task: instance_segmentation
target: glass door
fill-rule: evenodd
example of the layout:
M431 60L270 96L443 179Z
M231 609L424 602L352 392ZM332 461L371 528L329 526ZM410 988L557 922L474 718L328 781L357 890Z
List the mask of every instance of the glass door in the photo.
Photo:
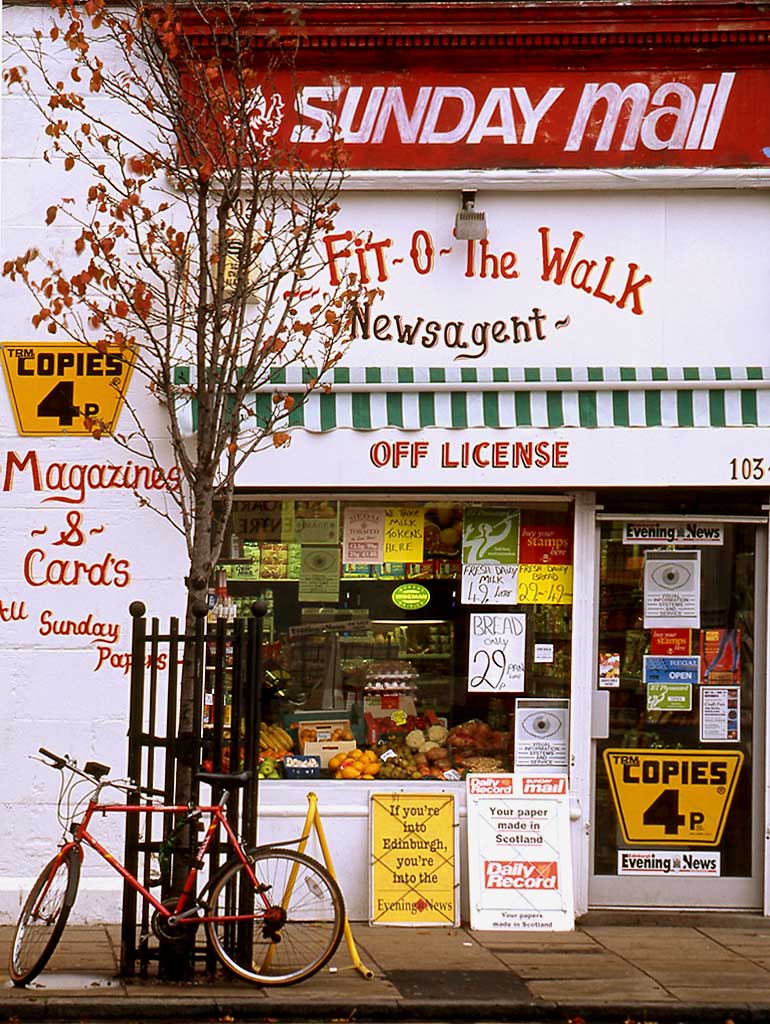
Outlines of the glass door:
M656 523L605 520L600 527L600 582L596 702L609 710L594 746L593 872L589 892L590 906L760 908L762 901L761 835L764 749L764 652L766 531L751 522L677 523L664 519Z

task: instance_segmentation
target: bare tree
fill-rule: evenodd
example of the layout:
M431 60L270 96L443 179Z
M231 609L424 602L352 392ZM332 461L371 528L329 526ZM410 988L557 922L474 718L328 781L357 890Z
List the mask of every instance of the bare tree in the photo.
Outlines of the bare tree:
M59 261L33 250L6 262L2 273L26 285L37 303L33 326L130 361L167 412L170 443L180 482L169 494L172 505L159 509L183 533L188 551L187 624L191 627L193 604L206 596L211 573L220 556L238 468L262 446L287 444L286 418L323 380L345 350L351 311L362 287L354 275L328 278L322 236L332 230L343 173L333 139L306 165L282 125L287 89L294 89L294 59L303 28L289 10L280 30L260 27L256 5L228 0L158 5L129 0L114 6L102 0L53 0L51 31L14 39L19 61L3 72L8 88L22 90L42 116L50 144L44 158L78 180L77 190L48 207L46 223L65 220L72 228L72 252ZM129 403L133 429L112 436L124 447L156 462L161 458L140 413ZM190 732L194 715L191 665L184 665L180 733ZM290 394L271 385L277 370L302 366L304 383ZM94 415L84 425L98 439L107 426ZM184 424L193 405L198 419L192 436ZM181 774L177 796L184 798L191 782Z

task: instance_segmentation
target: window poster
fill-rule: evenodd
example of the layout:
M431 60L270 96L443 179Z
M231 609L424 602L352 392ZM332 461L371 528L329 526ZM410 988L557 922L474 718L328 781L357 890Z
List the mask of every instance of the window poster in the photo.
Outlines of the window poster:
M571 565L549 564L519 564L518 588L518 604L572 604L573 590L573 569Z
M467 508L464 517L462 551L461 592L461 604L518 604L519 582L518 548L519 536L519 513L508 509L489 509Z
M523 564L572 566L572 527L566 524L552 525L540 525L522 523L519 538L519 561Z
M741 634L739 629L703 629L700 634L701 682L705 684L728 685L739 685L741 673L740 658Z
M708 685L700 687L700 742L740 742L740 687Z
M680 683L666 682L654 683L648 683L646 690L646 710L651 711L690 711L692 707L692 685L686 682Z
M424 511L422 507L397 506L386 508L384 521L383 562L413 563L422 562L424 549Z
M343 562L350 565L398 565L400 570L386 574L394 578L405 575L404 566L409 563L419 563L423 562L425 525L424 508L416 506L371 507L367 506L350 506L345 509L343 527Z
M337 501L315 500L296 500L294 506L293 539L303 545L312 544L335 545L339 542L339 506Z
M517 698L515 704L515 724L514 771L518 772L528 769L568 773L569 764L569 701L565 699Z
M650 637L650 655L688 655L692 653L692 634L690 629L652 629Z
M605 689L614 688L619 688L620 684L620 677L621 657L619 652L603 651L599 651L599 677L598 682L599 688Z
M461 587L461 604L498 604L509 605L519 603L519 564L512 565L486 562L462 564Z
M700 628L700 551L661 550L655 549L645 552L644 562L644 629L673 628Z
M519 693L524 691L526 615L518 613L480 613L470 615L468 683L468 693Z
M519 512L510 509L480 508L469 507L465 510L463 527L462 560L464 564L490 562L508 565L516 564L519 560L518 554L519 540Z
M470 923L472 929L497 930L565 931L574 929L574 905L571 864L568 779L565 774L532 772L511 774L471 774L467 776L467 820Z
M340 552L338 546L318 546L302 545L301 551L299 590L298 598L300 602L327 603L335 604L339 601L340 583Z
M456 855L457 815L453 794L397 793L371 795L371 833L370 920L373 925L427 926L450 926L459 924L459 859Z
M383 563L385 509L365 506L349 506L345 508L343 530L343 563L371 564Z

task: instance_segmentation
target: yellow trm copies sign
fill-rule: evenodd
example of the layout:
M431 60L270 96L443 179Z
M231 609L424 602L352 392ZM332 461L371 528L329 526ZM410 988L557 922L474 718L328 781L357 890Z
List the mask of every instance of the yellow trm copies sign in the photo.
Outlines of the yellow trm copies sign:
M458 923L455 804L453 795L392 793L371 795L371 852L372 858L370 919L373 924L426 925L453 925Z
M719 845L744 757L743 752L708 749L690 750L671 750L619 748L605 750L603 756L612 795L624 838L627 843L653 843L657 846L678 845Z
M25 436L87 436L93 431L91 421L98 421L106 432L112 432L123 404L133 365L133 354L109 345L103 353L94 347L76 343L7 342L0 344L3 368L19 435Z

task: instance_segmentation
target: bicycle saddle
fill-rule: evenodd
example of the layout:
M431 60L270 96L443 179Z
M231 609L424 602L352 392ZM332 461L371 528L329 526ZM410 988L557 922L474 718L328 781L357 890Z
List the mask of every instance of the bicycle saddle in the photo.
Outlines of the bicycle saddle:
M243 786L252 778L252 771L245 771L240 773L216 773L214 772L196 773L195 780L215 785L219 785L225 788L237 788Z

